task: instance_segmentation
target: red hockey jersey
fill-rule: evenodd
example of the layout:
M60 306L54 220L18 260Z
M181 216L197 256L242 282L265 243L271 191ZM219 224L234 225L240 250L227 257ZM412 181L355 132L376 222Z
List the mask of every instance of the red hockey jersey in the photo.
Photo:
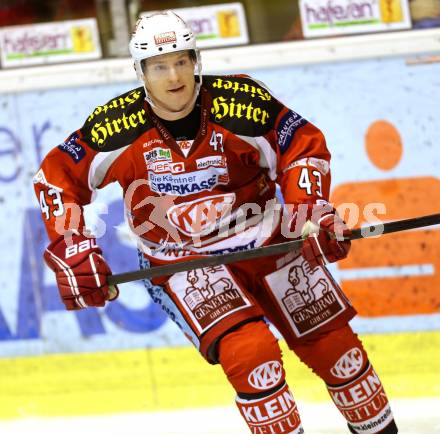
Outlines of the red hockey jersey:
M191 254L218 253L256 247L268 242L278 230L280 215L274 212L276 183L280 185L286 203L299 203L328 198L330 182L329 155L323 134L312 124L274 98L263 85L247 76L204 76L201 91L201 121L198 133L190 149L182 149L153 112L146 101L143 87L131 90L96 108L81 127L48 154L34 178L35 187L49 236L53 240L68 227L83 227L82 207L91 202L94 190L116 181L122 187L130 227L138 238L140 249L160 262Z

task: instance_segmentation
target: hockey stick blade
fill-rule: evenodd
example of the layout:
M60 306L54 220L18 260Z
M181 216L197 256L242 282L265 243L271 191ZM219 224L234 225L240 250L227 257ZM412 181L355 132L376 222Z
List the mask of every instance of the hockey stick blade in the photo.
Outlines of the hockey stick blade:
M197 259L144 269L118 274L108 276L108 284L112 285L161 276L170 275L180 272L235 262L286 253L299 249L302 245L302 240L295 240L271 245L248 250L216 255L212 255ZM434 214L420 217L377 224L352 230L350 240L379 236L385 234L414 229L440 224L440 214Z

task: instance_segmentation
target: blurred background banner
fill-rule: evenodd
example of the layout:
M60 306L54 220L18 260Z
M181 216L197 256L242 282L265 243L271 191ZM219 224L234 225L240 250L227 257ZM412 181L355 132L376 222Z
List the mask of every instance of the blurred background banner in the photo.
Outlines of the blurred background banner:
M101 58L101 49L96 18L79 20L63 21L52 23L44 23L5 27L0 27L0 42L1 64L3 68L38 65L54 63L96 59Z
M245 11L242 3L237 2L212 5L173 9L181 17L190 25L196 37L199 48L205 48L234 45L247 44L249 41ZM147 14L152 12L142 12L142 15Z
M87 86L0 94L0 176L1 226L0 249L4 253L0 262L0 356L7 356L56 352L95 351L107 349L187 345L185 338L150 299L141 282L123 285L120 298L103 309L66 312L58 297L53 274L42 262L42 253L48 242L32 185L32 178L45 154L80 126L94 107L139 84L132 82ZM323 129L332 152L333 188L332 199L338 207L350 202L359 206L359 215L351 215L353 226L365 223L370 203L376 206L374 214L381 220L391 220L438 212L440 155L437 129L440 119L439 99L434 97L432 90L438 88L440 64L407 65L404 57L389 58L260 69L244 71L267 84L277 98ZM379 239L355 241L350 258L331 268L361 315L352 322L358 332L383 332L440 329L439 228L390 235ZM99 193L94 204L87 208L89 226L100 237L99 242L115 273L137 269L136 253L125 228L119 187L112 187Z
M408 0L364 0L360 1L346 0L300 0L300 10L303 33L306 38L332 36L346 34L364 33L395 30L400 29L407 29L411 27L411 21Z

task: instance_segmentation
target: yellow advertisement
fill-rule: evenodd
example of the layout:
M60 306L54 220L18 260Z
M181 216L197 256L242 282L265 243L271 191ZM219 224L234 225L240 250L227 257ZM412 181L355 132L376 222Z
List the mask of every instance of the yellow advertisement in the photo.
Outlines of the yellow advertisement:
M240 37L240 27L239 18L237 12L233 10L222 10L217 13L217 17L219 28L219 32L220 36L225 38L234 37Z
M382 19L384 23L392 23L401 22L404 20L404 16L402 8L401 0L380 0L380 8Z
M90 27L83 25L79 26L73 26L71 29L71 34L73 45L73 51L77 53L86 52L92 52L96 49L93 40L92 32Z

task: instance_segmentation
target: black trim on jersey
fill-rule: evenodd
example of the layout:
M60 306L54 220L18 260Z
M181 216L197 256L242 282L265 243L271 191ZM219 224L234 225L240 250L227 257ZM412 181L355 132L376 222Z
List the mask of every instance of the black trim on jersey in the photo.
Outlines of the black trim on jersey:
M249 77L235 76L203 76L203 82L201 92L209 93L209 98L202 98L202 110L209 110L209 120L238 135L254 136L261 136L268 133L274 125L277 117L284 106L272 96L267 89ZM145 91L142 86L115 97L102 106L98 106L88 118L79 132L80 140L96 151L107 152L115 150L128 145L155 126L149 114L148 105L145 100ZM196 137L204 132L198 131ZM191 129L191 135L196 131Z
M149 105L147 109L151 120L154 125L166 144L168 146L175 152L188 159L198 146L198 144L202 142L206 135L208 130L209 115L207 107L210 96L206 89L201 88L199 97L201 102L201 107L198 108L200 114L199 123L199 127L195 138L188 155L186 157L173 136L164 125L161 120L153 111ZM195 110L197 110L196 106Z
M183 118L171 121L163 119L157 116L159 120L173 137L176 141L187 140L194 140L196 137L200 128L201 118L201 96L199 95L197 99L196 103L192 111L188 115Z
M237 396L242 399L249 400L255 400L264 398L273 394L282 388L286 384L285 380L278 385L268 390L257 393L247 393L237 392Z
M364 368L353 377L348 380L345 382L338 384L331 384L327 383L325 384L329 387L336 388L346 387L345 386L351 383L358 378L360 378L370 367L371 366L369 360L367 360L367 362Z
M139 87L131 90L114 98L103 105L96 107L92 114L88 117L80 131L80 139L93 149L100 152L107 152L115 150L128 145L134 141L147 131L154 127L147 112L145 98L145 91L143 87Z
M218 124L235 134L255 137L267 134L274 125L277 117L283 108L282 104L272 96L268 90L251 78L247 77L230 75L232 76L203 76L203 86L207 89L211 96L212 100L210 120L214 123Z

